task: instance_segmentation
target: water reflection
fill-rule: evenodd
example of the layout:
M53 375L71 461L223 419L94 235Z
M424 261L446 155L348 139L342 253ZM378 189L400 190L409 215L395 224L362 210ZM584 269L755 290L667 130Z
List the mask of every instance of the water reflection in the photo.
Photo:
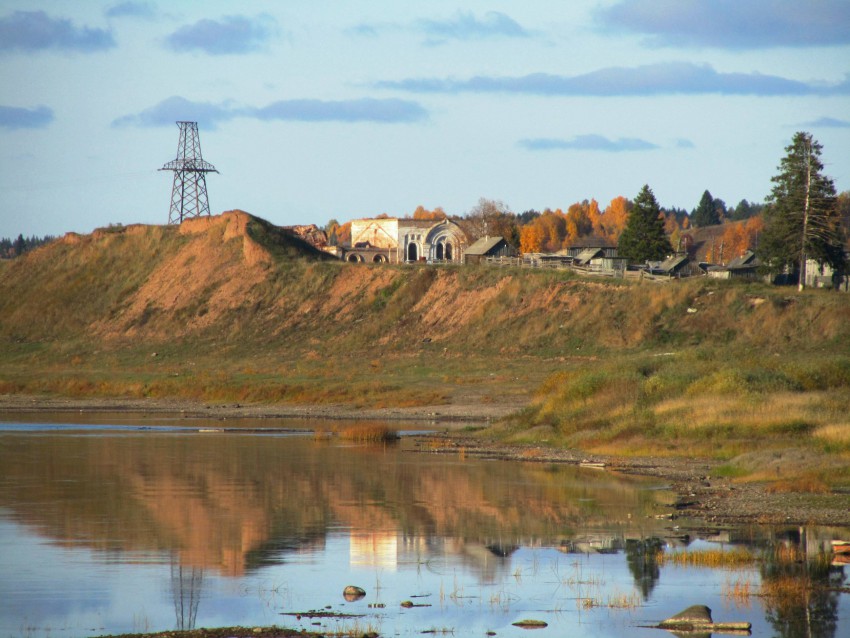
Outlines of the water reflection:
M627 564L630 572L634 578L635 584L645 602L649 599L660 577L660 570L658 562L658 557L665 545L664 540L657 538L648 538L646 539L627 539L625 546L625 552Z
M766 616L778 636L785 638L809 637L832 638L836 635L838 611L839 592L845 581L843 566L831 564L833 558L824 545L803 529L785 532L771 544L765 554L766 559L761 568L762 588L766 603Z
M456 456L414 453L414 438L393 446L367 446L263 432L208 432L208 423L192 429L0 433L0 569L22 573L24 593L0 584L0 621L0 630L7 635L45 636L58 625L67 626L65 637L230 624L279 624L281 612L323 606L347 584L372 584L367 600L344 605L393 602L391 596L430 596L431 607L414 617L382 610L389 634L456 625L479 635L494 627L510 627L511 614L534 610L580 637L589 622L587 635L641 635L643 624L694 603L728 606L720 591L729 577L721 572L686 573L659 566L659 551L692 542L667 519L673 497L650 482L566 466L469 460ZM830 565L829 541L838 531L737 529L702 538L725 548L740 543L767 551L771 559L746 576L764 587L763 611L754 623L769 635L835 637L847 613L847 595L835 590L845 582L843 567ZM605 605L612 595L638 600L623 616ZM711 584L691 591L684 584L704 581Z
M618 527L642 535L649 510L657 505L660 492L642 489L642 483L596 474L591 490L583 472L574 468L493 462L477 463L410 453L393 448L339 446L304 438L233 435L123 435L105 436L4 436L0 454L6 484L15 488L3 491L3 504L14 511L16 519L61 542L86 544L95 549L127 551L178 549L181 565L215 570L234 577L281 559L281 555L320 544L328 529L352 529L354 545L373 555L379 545L386 556L397 536L453 538L495 549L492 553L506 555L520 544L559 539L577 529L604 528L607 533Z
M187 630L195 628L196 620L203 587L204 573L203 569L191 567L183 567L174 556L171 563L171 585L176 617L176 630Z

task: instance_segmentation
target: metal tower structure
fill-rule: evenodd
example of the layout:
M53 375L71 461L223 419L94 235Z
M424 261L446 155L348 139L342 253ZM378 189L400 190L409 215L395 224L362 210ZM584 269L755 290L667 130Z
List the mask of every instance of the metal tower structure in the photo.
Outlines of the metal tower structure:
M205 173L218 172L214 166L202 159L197 122L177 121L180 132L176 159L166 163L160 170L174 171L174 176L168 224L179 224L186 218L210 215L206 184Z

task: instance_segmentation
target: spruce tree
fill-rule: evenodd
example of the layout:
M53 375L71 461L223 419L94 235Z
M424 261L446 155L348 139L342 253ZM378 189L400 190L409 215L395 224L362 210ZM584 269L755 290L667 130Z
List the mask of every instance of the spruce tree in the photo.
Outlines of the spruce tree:
M692 212L691 219L692 224L697 227L703 227L712 225L716 225L720 223L720 218L717 210L716 201L712 196L708 190L705 190L696 209Z
M651 260L661 260L674 251L665 233L664 226L664 220L659 206L652 191L647 184L642 189L636 198L625 227L620 237L618 247L618 254L629 259L633 263L641 263Z
M761 237L758 254L771 273L780 273L787 269L798 271L800 290L805 286L806 259L813 259L822 265L828 264L835 271L842 274L846 270L845 240L838 209L835 187L831 179L822 175L823 165L820 159L822 147L808 132L798 132L794 136L778 168L780 172L772 178L773 186L764 214L765 227Z

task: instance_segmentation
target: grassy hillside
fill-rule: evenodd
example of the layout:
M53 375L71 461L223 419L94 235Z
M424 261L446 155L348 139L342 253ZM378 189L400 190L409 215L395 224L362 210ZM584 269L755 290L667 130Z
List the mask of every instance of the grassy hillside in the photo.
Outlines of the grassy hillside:
M56 393L75 396L181 397L208 401L330 403L372 407L484 402L528 405L499 430L505 437L592 448L678 453L708 450L725 459L753 446L796 441L845 455L850 444L850 296L823 291L798 292L756 284L701 280L662 284L581 279L567 273L474 267L385 266L353 265L330 260L296 238L260 219L235 211L218 217L188 221L179 227L133 226L68 237L0 266L0 393Z

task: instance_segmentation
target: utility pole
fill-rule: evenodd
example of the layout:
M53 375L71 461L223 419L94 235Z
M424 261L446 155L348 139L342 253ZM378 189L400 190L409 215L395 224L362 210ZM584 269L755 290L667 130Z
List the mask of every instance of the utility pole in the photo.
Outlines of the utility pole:
M173 172L174 176L168 224L178 224L188 217L210 216L210 212L206 187L205 174L211 172L219 173L214 166L202 159L197 122L177 121L180 132L176 159L165 164L160 170Z
M805 195L803 215L803 226L801 240L800 273L799 272L798 291L803 291L805 287L807 258L806 249L809 220L810 208L811 176L812 168L811 145L811 135L805 135L804 157L806 164L806 172Z

